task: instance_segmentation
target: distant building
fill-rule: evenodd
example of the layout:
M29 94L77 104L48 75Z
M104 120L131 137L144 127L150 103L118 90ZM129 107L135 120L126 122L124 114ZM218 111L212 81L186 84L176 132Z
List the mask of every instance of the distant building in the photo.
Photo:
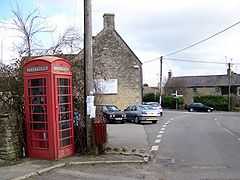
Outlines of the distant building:
M195 76L190 76L174 77L173 78L171 73L169 73L169 76L167 82L165 86L165 92L167 95L171 95L177 91L179 95L180 94L183 95L184 100L185 104L189 104L193 102L193 97L196 96L216 95L221 96L228 95L228 84L229 86L228 74L222 75L217 75ZM231 94L234 96L240 101L240 74L238 74L231 72ZM229 69L227 73L230 73Z
M103 30L96 35L93 39L93 53L94 69L95 91L97 95L99 105L100 104L113 104L117 106L122 109L126 108L129 104L138 103L142 103L142 63L118 33L115 29L114 14L104 14L104 26ZM84 49L73 59L74 71L77 75L78 80L76 82L76 86L79 91L79 95L83 95L83 67Z
M159 95L159 87L153 87L146 85L144 85L143 88L143 95L150 94L150 93L157 94L158 93Z

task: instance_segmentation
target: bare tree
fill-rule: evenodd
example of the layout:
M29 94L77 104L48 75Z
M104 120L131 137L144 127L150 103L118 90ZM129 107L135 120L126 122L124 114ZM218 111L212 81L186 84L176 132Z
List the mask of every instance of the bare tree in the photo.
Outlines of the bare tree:
M20 54L23 55L29 56L33 55L35 46L39 46L36 36L37 34L45 32L50 32L51 30L47 27L45 22L45 18L40 16L38 9L35 9L30 12L27 16L24 15L17 4L16 9L12 10L12 13L14 17L11 23L9 28L14 30L18 33L21 40L22 40L21 44L16 46L17 47Z
M74 27L68 27L65 32L60 36L59 36L58 40L55 45L46 50L45 54L58 54L63 53L64 49L66 52L68 49L69 53L79 52L81 49L81 44L83 40L81 35L78 29Z

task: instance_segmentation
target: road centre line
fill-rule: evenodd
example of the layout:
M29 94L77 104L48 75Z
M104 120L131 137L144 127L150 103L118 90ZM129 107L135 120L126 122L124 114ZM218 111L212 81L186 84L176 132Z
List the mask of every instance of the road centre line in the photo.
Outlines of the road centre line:
M160 148L158 147L160 146L156 145L151 147L151 151L156 151Z
M156 138L155 143L160 143L161 141L161 139L157 139Z
M162 131L159 131L159 134L164 134L166 132Z
M156 136L158 137L156 138L161 138L162 136L162 134L160 134Z
M162 131L166 130L164 129L166 128L161 128Z
M167 125L164 124L163 127L165 128Z

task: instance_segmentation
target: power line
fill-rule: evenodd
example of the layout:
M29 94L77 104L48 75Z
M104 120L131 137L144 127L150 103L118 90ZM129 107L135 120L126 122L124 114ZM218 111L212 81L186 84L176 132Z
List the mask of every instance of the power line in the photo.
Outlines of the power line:
M218 32L212 35L211 36L197 42L183 48L169 53L164 56L171 56L186 50L195 46L209 40L210 39L220 34L221 34L226 31L234 27L234 26L238 26L236 25L240 24L240 21L237 22L230 26L226 28L225 29Z
M164 60L175 61L189 62L192 63L202 63L217 64L227 64L227 62L220 62L216 60L211 59L213 60L208 59L204 60L203 60L191 58L166 58L165 56ZM143 62L143 64L150 63L150 62L159 61L160 59L160 57L159 57L157 58L156 58ZM236 62L231 62L231 64L238 65L240 65L240 63Z
M149 60L143 62L143 64L149 63L152 62L159 60L160 60L160 57L156 57L156 58Z
M171 58L164 58L165 60L176 61L186 62L197 63L202 63L217 64L228 64L224 62L211 61L207 61L195 60L185 59Z

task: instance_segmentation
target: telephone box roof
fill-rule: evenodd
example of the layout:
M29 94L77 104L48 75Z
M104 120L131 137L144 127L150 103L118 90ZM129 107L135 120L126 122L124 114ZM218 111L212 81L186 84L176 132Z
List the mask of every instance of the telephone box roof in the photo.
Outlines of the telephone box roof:
M54 61L61 60L66 62L70 64L71 64L70 61L69 62L66 58L53 56L42 56L38 57L32 58L27 58L24 63L24 65L25 65L33 61L38 60L47 61L45 62L53 63Z

